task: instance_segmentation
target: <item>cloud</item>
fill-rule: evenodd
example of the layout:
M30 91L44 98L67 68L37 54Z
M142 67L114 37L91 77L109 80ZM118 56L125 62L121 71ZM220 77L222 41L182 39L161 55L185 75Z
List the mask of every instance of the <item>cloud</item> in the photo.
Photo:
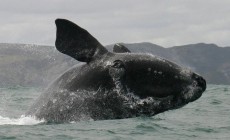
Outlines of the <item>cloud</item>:
M71 20L86 29L98 39L103 45L111 44L117 42L124 42L128 43L135 42L150 42L167 47L200 42L215 43L221 46L230 46L230 41L228 37L230 36L230 15L229 17L230 10L228 6L230 1L226 0L219 1L217 0L205 0L199 1L189 0L185 1L179 0L166 1L158 0L125 0L121 1L107 0L41 0L25 0L21 1L15 0L0 0L0 17L2 18L0 21L0 42L19 43L26 43L39 44L54 45L55 39L55 30L54 20L59 17Z

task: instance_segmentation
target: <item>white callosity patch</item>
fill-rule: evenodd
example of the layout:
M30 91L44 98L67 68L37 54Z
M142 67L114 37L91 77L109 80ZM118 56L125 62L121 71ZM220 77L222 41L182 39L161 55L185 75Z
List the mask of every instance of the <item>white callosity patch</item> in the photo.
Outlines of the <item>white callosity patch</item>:
M155 70L153 71L155 75L162 75L163 73L164 72L160 71Z
M197 86L197 82L195 81L193 81L193 83L185 88L184 92L182 92L182 95L184 96L182 96L184 100L189 101L193 98L194 98L195 92L196 94L198 89L199 91L199 87Z
M157 60L165 63L167 61L165 59L160 57L161 56L158 56L148 53L145 54L151 57L152 57Z
M178 70L180 71L179 75L175 75L174 78L176 79L187 80L191 79L192 73L190 69L186 68L182 68Z
M188 77L190 77L191 73L191 70L187 68L182 68L180 72L181 75Z
M164 72L159 71L158 74L160 74L160 75Z

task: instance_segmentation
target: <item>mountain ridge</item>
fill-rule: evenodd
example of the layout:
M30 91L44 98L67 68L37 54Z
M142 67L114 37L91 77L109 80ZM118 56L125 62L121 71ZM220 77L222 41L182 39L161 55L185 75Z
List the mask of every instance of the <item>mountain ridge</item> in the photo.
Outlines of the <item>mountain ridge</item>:
M29 44L22 44L0 43L0 86L13 86L17 85L24 86L46 86L62 73L79 62L75 60L68 56L58 52L54 46L50 46ZM205 77L208 83L215 84L226 84L230 85L230 47L220 47L214 44L201 43L170 47L171 48L165 48L161 46L147 42L142 42L140 43L121 43L131 50L131 52L144 53L150 53L164 58L174 62L185 67L188 67L193 70ZM113 47L113 44L105 46L111 51Z

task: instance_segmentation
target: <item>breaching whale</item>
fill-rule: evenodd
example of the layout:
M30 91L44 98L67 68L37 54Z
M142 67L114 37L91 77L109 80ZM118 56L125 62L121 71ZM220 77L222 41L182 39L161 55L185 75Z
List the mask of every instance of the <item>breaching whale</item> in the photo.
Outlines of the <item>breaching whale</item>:
M116 44L112 52L110 52L102 45L90 34L84 29L75 24L70 21L63 19L58 19L55 21L57 28L55 45L58 51L59 51L83 63L78 64L64 73L53 82L31 107L26 114L51 122L66 122L86 120L94 120L117 119L135 117L143 115L150 116L169 110L180 108L189 103L198 99L206 89L206 81L199 75L191 71L165 59L150 54L136 53L131 53L128 48L120 44Z

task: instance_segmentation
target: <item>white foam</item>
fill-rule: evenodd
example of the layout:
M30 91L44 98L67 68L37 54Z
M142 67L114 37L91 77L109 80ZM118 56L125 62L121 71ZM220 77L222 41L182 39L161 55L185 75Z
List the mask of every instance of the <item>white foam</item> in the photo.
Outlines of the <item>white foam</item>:
M34 125L39 124L44 122L44 120L38 120L34 117L30 116L25 116L23 115L19 118L14 118L4 117L0 116L0 125Z

